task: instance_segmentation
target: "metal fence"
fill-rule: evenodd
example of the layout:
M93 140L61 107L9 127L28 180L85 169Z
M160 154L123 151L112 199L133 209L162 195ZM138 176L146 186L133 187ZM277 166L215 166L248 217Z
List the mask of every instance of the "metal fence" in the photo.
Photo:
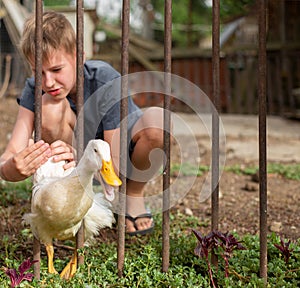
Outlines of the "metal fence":
M267 78L266 69L267 65L266 52L266 0L260 0L259 5L258 17L259 27L259 40L258 67L257 75L259 108L259 172L260 194L260 276L266 280L267 276L267 208L266 137L266 84ZM220 48L219 44L220 30L220 0L213 0L213 28L212 77L213 81L212 96L216 111L212 116L212 186L212 210L211 229L215 231L218 227L219 199L219 187L218 183L219 175L219 122L218 113L220 109ZM42 0L36 0L36 39L36 86L35 99L36 103L35 116L35 141L39 140L41 136L41 98L42 90L41 86L42 64L41 50L42 30ZM169 211L170 155L170 136L164 132L164 147L168 160L164 168L163 191L164 191L163 202L163 242L162 269L166 272L169 267L169 232L170 226ZM83 75L82 70L83 16L83 0L77 0L77 97L78 109L83 103ZM170 88L171 58L171 52L172 0L165 0L165 47L164 51L165 95L169 95ZM122 23L122 47L121 51L122 57L122 75L128 75L129 18L130 6L130 0L123 0ZM121 215L118 219L118 273L121 277L123 273L125 251L125 217ZM170 122L170 97L164 96L164 130L169 132ZM40 260L40 241L34 240L34 260ZM127 108L126 97L123 97L121 104L121 120L127 116ZM126 149L127 145L122 145L120 166L126 168L126 157L122 157L127 153ZM127 131L127 124L122 124L121 129L121 143L126 143ZM77 147L80 152L83 148L83 130L79 128L77 139L80 138ZM81 248L83 244L83 235L82 230L77 234L76 248ZM39 261L34 265L35 277L40 278ZM122 94L127 93L127 84L125 79L121 86ZM120 193L126 193L126 181L124 181ZM125 212L125 199L121 204L121 211ZM81 117L78 124L83 127L83 118ZM79 263L84 262L82 257Z

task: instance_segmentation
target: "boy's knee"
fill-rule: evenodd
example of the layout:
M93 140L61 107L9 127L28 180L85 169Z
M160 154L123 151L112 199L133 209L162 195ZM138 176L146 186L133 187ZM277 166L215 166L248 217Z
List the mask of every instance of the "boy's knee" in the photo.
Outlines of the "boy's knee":
M146 138L149 145L153 148L163 148L164 139L163 138L163 130L159 128L150 128L145 130L145 138Z
M56 140L61 140L67 142L69 142L72 137L72 130L75 124L76 118L70 107L68 103L63 103L53 104L43 103L42 110L42 135L46 141L52 142Z
M57 109L52 109L54 108L49 106L51 105L43 105L42 108L42 116L43 124L49 126L53 126L55 124L59 123L60 119L59 115L55 110Z
M153 148L163 148L164 138L164 110L159 107L150 107L144 111L141 121L138 122L133 132L135 132L138 137L144 138L149 146ZM170 123L170 131L168 131L168 135L172 135L172 123Z

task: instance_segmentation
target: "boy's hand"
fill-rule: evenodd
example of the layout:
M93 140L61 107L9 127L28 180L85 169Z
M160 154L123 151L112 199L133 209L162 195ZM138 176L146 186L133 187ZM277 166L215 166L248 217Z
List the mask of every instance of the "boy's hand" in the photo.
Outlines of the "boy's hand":
M6 180L11 181L19 181L25 179L35 173L35 172L40 166L46 162L51 155L50 145L42 140L35 143L34 144L32 138L29 142L27 147L17 154L9 159L4 163L1 171Z
M74 167L76 163L75 164L74 158L75 150L73 147L66 143L60 140L57 140L50 145L51 151L51 155L54 156L53 159L53 161L57 162L61 161L65 161L68 162L64 165L64 169L67 169L71 167Z

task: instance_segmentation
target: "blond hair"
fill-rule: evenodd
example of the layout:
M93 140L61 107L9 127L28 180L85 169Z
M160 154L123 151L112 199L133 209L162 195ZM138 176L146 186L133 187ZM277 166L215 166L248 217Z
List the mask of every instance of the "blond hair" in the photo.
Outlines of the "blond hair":
M76 39L75 32L71 24L63 14L48 11L43 13L43 21L42 32L43 30L42 46L43 60L47 60L50 56L53 51L59 49L63 49L69 54L74 53L76 48ZM26 20L20 44L21 49L24 55L29 62L34 60L35 54L35 44L36 40L35 31L35 15L33 15Z

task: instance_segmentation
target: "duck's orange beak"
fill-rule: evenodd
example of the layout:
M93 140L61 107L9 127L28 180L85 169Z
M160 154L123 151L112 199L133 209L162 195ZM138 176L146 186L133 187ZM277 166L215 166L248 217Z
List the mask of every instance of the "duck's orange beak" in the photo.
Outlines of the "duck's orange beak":
M108 185L115 186L119 186L123 183L122 182L116 174L113 167L112 161L106 161L102 160L102 167L100 171L100 173L103 179Z

